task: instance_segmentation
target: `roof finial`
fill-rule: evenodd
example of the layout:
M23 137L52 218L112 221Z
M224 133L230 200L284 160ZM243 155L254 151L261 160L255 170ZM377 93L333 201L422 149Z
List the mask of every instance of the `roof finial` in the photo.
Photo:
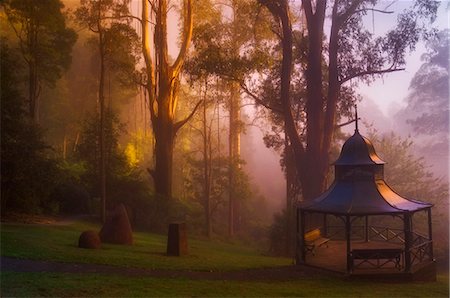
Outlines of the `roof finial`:
M355 104L354 108L355 106L355 132L359 132L358 127L358 117L357 104Z

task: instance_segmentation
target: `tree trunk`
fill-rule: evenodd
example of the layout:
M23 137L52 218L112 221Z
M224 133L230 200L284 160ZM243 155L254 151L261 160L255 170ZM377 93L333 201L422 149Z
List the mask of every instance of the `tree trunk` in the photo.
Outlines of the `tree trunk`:
M205 94L203 102L203 155L204 177L204 205L205 213L206 235L210 239L212 234L211 211L210 193L211 187L210 183L211 179L211 153L209 149L211 140L209 137L210 135L208 131L207 124L207 118L206 89Z
M320 1L316 3L315 13L311 6L311 1L304 1L304 9L307 23L308 35L308 46L306 75L307 95L306 111L307 115L307 134L306 139L307 145L303 165L301 170L304 174L300 175L302 184L303 196L305 200L309 200L319 195L324 190L325 186L326 173L324 171L324 163L322 153L325 149L328 152L323 146L324 118L323 108L324 104L322 64L323 30L326 6L326 1Z
M33 21L29 26L30 26L29 42L30 56L29 60L27 60L28 64L29 76L29 113L31 117L35 123L39 123L39 88L38 71L37 64L38 54L37 50L38 38L36 23L35 25Z
M142 1L142 18L141 22L142 30L142 47L147 73L147 80L146 87L149 98L149 104L151 119L155 140L155 165L154 170L150 171L154 181L156 194L167 199L172 199L172 173L173 153L175 137L177 132L192 116L196 109L185 119L175 123L175 113L177 104L178 84L181 68L183 64L192 35L192 7L191 0L184 0L184 8L182 12L184 15L184 25L180 50L177 58L171 66L168 60L167 26L167 19L168 7L167 0L160 0L153 3L152 8L155 14L155 18L153 50L150 45L150 30L149 25L153 20L149 20L150 10L148 1ZM155 55L152 59L152 51Z
M230 113L229 122L229 236L232 237L239 226L239 205L237 201L239 195L236 191L236 183L237 171L239 170L240 148L240 88L236 82L232 82L230 86L231 90L229 106L229 115Z
M162 106L160 106L158 117L158 122L153 124L153 129L155 136L155 166L153 174L153 177L155 185L155 192L166 199L172 199L172 168L173 158L174 140L175 138L173 124L173 120L166 114L168 114Z
M99 144L100 148L100 179L101 201L101 217L103 224L106 220L106 167L105 132L105 108L104 91L105 63L105 56L103 34L102 28L100 22L101 22L99 17L98 29L99 27L99 45L100 63L99 86L99 93L100 119Z

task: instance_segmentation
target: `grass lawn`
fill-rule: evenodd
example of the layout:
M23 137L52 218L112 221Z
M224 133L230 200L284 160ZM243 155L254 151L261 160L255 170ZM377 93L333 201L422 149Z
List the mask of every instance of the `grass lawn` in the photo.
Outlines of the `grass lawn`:
M2 297L19 296L93 296L130 297L145 296L150 297L173 296L199 296L222 297L226 296L273 297L287 296L304 297L448 297L448 275L440 275L437 282L431 283L385 283L362 281L349 281L336 278L326 278L320 279L306 278L301 280L280 282L242 281L219 281L201 280L136 277L126 277L113 275L79 274L25 273L7 273L1 274L2 286Z
M1 224L1 255L5 256L29 259L81 263L104 264L128 267L135 267L153 269L191 270L204 271L222 271L280 266L292 264L292 260L287 258L278 258L265 256L254 248L228 243L188 239L189 247L189 256L181 257L169 257L165 256L166 248L166 236L143 233L134 233L134 246L128 246L104 244L100 250L81 249L77 247L78 243L78 238L82 231L90 229L99 231L100 227L82 223L76 223L62 226L54 225Z
M144 296L150 297L171 296L261 296L270 297L279 296L314 297L449 297L449 274L439 274L437 282L419 283L387 283L364 281L350 281L342 278L329 276L321 278L310 276L295 280L282 281L236 280L214 280L190 279L186 277L168 278L117 275L117 274L95 274L36 272L31 273L1 272L1 297L38 296L84 297L89 296L125 297ZM106 245L100 250L89 250L76 248L78 237L83 230L90 229L98 230L99 227L84 223L75 223L68 225L41 225L1 224L1 256L7 256L28 259L81 263L106 264L124 267L132 267L177 270L211 271L227 271L251 268L276 267L290 265L292 261L286 258L278 258L265 256L255 248L227 243L189 239L190 256L177 258L165 256L166 236L141 233L134 233L135 245L131 246Z

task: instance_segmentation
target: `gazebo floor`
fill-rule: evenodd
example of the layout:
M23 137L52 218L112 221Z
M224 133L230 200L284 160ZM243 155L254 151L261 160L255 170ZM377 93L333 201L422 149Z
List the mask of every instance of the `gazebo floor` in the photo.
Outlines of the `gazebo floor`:
M402 269L398 270L393 262L389 262L381 268L373 268L366 266L359 266L348 276L352 277L386 279L386 278L398 280L434 280L436 275L435 262L431 261L426 262L413 266L411 272L404 272L404 263L403 256L401 261ZM315 267L347 275L347 259L346 254L347 250L346 241L329 241L328 246L324 245L315 249L314 255L308 253L306 257L306 261L304 265ZM367 242L361 241L353 241L351 244L351 249L377 249L396 248L403 249L403 245L399 243L371 241Z

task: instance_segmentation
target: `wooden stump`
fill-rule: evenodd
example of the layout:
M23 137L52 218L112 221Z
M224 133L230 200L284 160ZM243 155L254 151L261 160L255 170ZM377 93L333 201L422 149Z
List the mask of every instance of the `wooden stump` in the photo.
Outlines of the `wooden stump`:
M169 226L167 245L167 255L172 256L178 256L187 255L188 253L187 235L186 230L186 223L170 223Z

